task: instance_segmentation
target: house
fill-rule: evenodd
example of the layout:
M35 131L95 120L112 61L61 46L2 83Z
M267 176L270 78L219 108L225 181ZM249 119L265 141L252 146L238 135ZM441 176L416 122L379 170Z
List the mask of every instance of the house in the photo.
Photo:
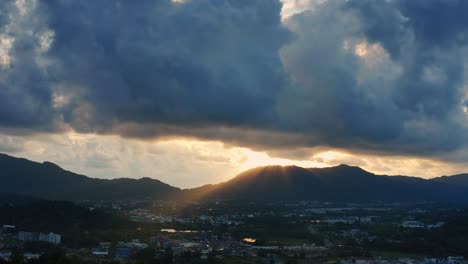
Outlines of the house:
M434 224L431 224L427 225L427 229L432 229L439 228L445 225L445 222L438 222Z
M118 258L126 258L130 257L130 256L133 252L133 248L129 247L117 247L115 250L115 256Z
M141 243L139 239L133 239L131 243L130 243L132 247L142 249L148 248L148 244L144 243Z
M111 242L100 242L99 245L100 248L111 248L112 244Z
M39 236L39 241L50 242L48 243L56 244L56 245L61 243L61 235L53 233L50 233L46 234L40 233Z
M401 227L408 228L424 228L424 224L422 222L416 221L403 221L402 224L400 224Z
M464 261L464 257L462 256L449 256L447 259L447 263L450 264L454 264L465 263Z
M40 258L41 254L31 253L25 253L24 256L25 259L30 260L38 260Z
M6 261L9 261L12 254L12 252L8 250L4 250L6 251L0 251L0 259L2 259Z
M17 238L22 241L38 241L39 239L39 234L35 232L27 232L21 231L17 233Z
M109 250L107 249L103 249L99 248L97 249L93 249L92 254L92 255L97 256L108 256L109 254Z
M49 234L44 233L30 232L25 232L22 231L18 232L17 238L22 241L41 241L48 242L54 244L60 244L61 242L61 235L53 233L47 233Z

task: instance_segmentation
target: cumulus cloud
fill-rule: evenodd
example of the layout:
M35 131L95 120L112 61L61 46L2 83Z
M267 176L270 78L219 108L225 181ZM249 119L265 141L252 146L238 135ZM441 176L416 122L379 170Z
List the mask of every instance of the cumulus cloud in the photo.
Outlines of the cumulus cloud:
M462 153L467 146L467 75L466 66L468 21L463 14L467 4L463 1L365 1L257 0L137 1L91 2L63 0L58 1L23 1L0 3L0 126L11 131L46 131L58 133L68 129L83 133L117 134L122 136L148 139L180 136L219 140L233 144L279 153L291 148L312 149L319 147L339 148L362 153L379 153L403 155L426 155L457 160L451 153ZM90 166L110 166L113 159L107 155L98 155L94 161L103 161Z
M0 152L16 153L22 151L24 148L24 141L16 137L14 137L6 135L0 135Z
M334 146L373 151L393 152L417 155L436 155L446 151L453 151L466 145L467 120L463 108L463 95L466 91L466 76L464 72L466 53L466 46L452 28L453 34L439 34L444 40L432 40L426 27L435 26L441 28L465 25L458 20L465 20L455 9L464 9L460 1L386 1L328 1L312 10L295 15L285 22L292 31L298 34L297 40L287 45L282 52L286 70L297 84L293 96L283 96L284 108L288 109L288 121L294 120L298 129L303 131L318 132L315 138L317 142L326 142ZM436 10L440 4L444 6L439 16L444 16L452 10L457 18L446 24L441 20L434 22L439 14ZM432 15L427 15L419 9L430 9ZM416 2L421 4L408 4Z
M32 15L30 8L34 8L35 2L30 1L21 6L21 1L16 2L12 1L4 1L0 6L1 11L0 18L0 125L11 127L32 127L36 129L50 130L54 121L54 111L51 105L51 91L45 75L40 61L43 52L40 48L40 39L45 29L42 22L42 17Z
M17 157L24 157L38 162L51 161L59 165L64 169L89 176L108 179L113 178L133 178L152 177L178 187L196 187L210 183L218 183L226 180L247 168L250 152L243 148L228 146L220 142L208 141L173 140L154 142L145 142L135 139L123 139L118 136L68 133L60 134L41 134L18 136L0 135L0 152L4 152Z
M76 129L85 132L106 132L116 123L134 122L141 124L180 124L197 126L214 124L240 126L272 122L274 118L276 97L286 80L277 50L285 44L290 35L281 23L279 14L281 7L280 3L273 1L216 1L212 0L192 1L181 3L166 0L141 2L87 3L72 1L43 3L50 26L54 31L54 42L48 56L58 62L50 68L55 74L64 97L71 97L64 119Z

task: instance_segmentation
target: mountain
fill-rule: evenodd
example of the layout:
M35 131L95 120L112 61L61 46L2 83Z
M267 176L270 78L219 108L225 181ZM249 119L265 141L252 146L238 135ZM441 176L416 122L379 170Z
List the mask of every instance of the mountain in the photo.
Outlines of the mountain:
M431 181L440 182L444 183L458 186L463 187L467 187L468 189L468 174L457 174L459 175L448 176L444 176L431 179Z
M356 202L381 201L394 202L420 202L424 201L457 202L468 201L468 188L453 185L442 182L413 177L401 176L389 176L375 175L360 168L344 165L334 167L324 168L313 168L307 169L294 166L271 166L255 168L242 173L231 180L214 186L209 186L210 191L196 190L200 198L213 199L248 200L265 201L293 201L304 200Z
M295 201L304 200L358 202L383 201L390 202L420 202L424 201L447 202L468 202L468 174L441 177L429 180L415 177L375 175L358 167L343 165L326 168L303 168L295 166L270 166L254 168L243 172L227 182L190 189L182 190L151 178L133 179L124 178L109 180L91 178L67 171L50 162L39 163L20 158L16 158L0 153L0 199L3 192L6 200L11 198L13 194L22 197L34 197L46 199L75 201L82 200L112 200L173 199L190 201L200 199L219 199L261 201Z
M40 201L40 199L25 195L21 195L5 193L0 193L0 207L3 205L16 205L29 204L35 202Z
M7 193L11 194L32 196L40 198L56 200L68 200L72 201L81 200L122 200L143 199L147 198L156 199L164 199L175 196L181 190L154 179L144 178L138 180L125 178L109 180L91 178L64 170L55 164L49 162L39 163L20 158L15 158L4 154L0 154L0 193Z

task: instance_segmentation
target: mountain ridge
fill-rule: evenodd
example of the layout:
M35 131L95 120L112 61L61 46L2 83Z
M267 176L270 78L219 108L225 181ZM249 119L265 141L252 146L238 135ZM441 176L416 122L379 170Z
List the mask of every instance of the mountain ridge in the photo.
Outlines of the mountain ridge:
M467 189L456 185L424 179L403 176L397 177L376 175L356 166L340 165L326 168L302 168L295 166L272 166L255 168L242 173L228 182L222 183L211 192L205 195L209 198L238 199L245 197L255 200L310 200L333 201L416 201L468 201Z
M0 193L9 193L23 195L30 195L36 197L55 200L100 200L115 199L140 198L138 199L148 198L157 199L170 197L181 189L174 187L155 179L148 182L150 178L134 179L127 178L111 179L103 179L91 178L87 176L70 172L51 162L46 162L40 163L21 158L17 158L4 154L0 154L0 170L2 171L0 179L3 184L0 185Z
M434 178L433 178L430 180L437 181L452 184L462 185L463 186L468 187L468 173L461 173L463 174L459 174L448 176L442 176Z
M0 182L0 193L8 193L48 199L65 200L135 200L139 199L184 200L217 199L273 201L281 200L354 201L427 201L468 201L468 186L464 180L468 178L468 174L464 174L426 179L416 177L377 175L356 166L341 164L337 166L322 168L304 168L296 166L284 166L276 165L253 168L245 171L227 181L216 184L211 184L189 189L181 189L148 177L137 179L128 178L106 179L93 178L66 170L54 163L48 161L41 163L13 157L0 153Z

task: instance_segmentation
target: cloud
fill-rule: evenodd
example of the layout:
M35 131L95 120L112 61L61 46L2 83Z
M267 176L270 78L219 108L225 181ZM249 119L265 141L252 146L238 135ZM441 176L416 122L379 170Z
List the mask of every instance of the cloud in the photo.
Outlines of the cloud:
M19 4L13 1L6 1L1 4L0 27L0 125L11 127L32 127L36 129L46 130L50 130L54 121L54 111L51 105L52 93L48 86L47 79L43 73L43 69L40 61L43 52L40 48L40 39L45 29L42 25L42 18L27 14L30 10Z
M250 149L230 146L221 142L180 139L174 139L162 141L143 142L137 139L127 139L116 136L67 133L62 134L40 134L20 136L10 136L0 135L0 146L5 146L5 141L16 142L12 145L19 144L20 148L0 150L17 157L23 157L40 162L47 161L52 161L65 169L92 177L107 178L115 178L124 177L131 178L152 177L178 187L196 187L206 184L223 182L243 171L254 167L274 164L285 165L296 165L304 167L314 167L333 166L343 163L359 166L374 173L393 175L412 175L426 177L433 177L443 175L450 175L468 171L466 162L456 163L446 162L422 157L368 155L363 153L353 153L336 150L316 149L291 158L277 158L262 151L255 151Z
M466 38L468 22L462 14L466 4L462 1L282 1L287 9L282 9L281 1L263 0L132 1L102 2L98 1L24 1L2 3L0 17L0 125L12 133L45 131L59 134L67 131L116 135L149 140L156 138L189 137L222 141L230 144L279 154L297 148L305 151L294 151L294 155L318 148L332 148L364 153L439 157L460 161L452 153L462 153L467 146L467 47ZM97 168L112 166L113 158L102 152L91 165ZM197 159L224 162L225 158L202 154Z
M156 2L117 2L112 5L104 3L60 2L44 2L42 8L47 10L49 24L54 31L54 42L48 54L53 60L61 62L52 66L51 70L57 74L58 83L63 89L61 93L72 98L69 103L69 111L63 118L79 131L88 132L106 132L115 123L135 122L142 124L159 123L163 124L248 126L270 122L274 119L276 95L286 81L286 76L282 70L278 49L285 44L290 35L281 23L279 13L282 5L274 1L216 1L212 0L190 1L181 4L167 0ZM73 90L66 89L71 85Z
M297 34L297 39L283 48L282 55L285 68L295 83L295 92L285 94L283 104L287 119L295 129L311 135L310 140L357 151L362 150L377 153L381 152L420 155L438 155L442 152L450 152L466 146L467 117L463 110L463 96L466 92L466 76L464 69L466 62L466 46L456 34L438 34L446 39L432 40L425 28L419 25L428 21L428 25L434 25L434 18L419 11L420 5L403 5L410 1L328 1L309 11L303 12L285 20L287 27ZM457 2L415 1L427 9L436 10L438 6L444 5L441 16L453 9L463 9ZM464 19L460 16L446 25L442 20L437 22L438 29L457 25L459 29L464 23L457 21ZM460 12L453 10L456 15Z
M178 187L196 187L210 183L217 183L224 181L249 167L245 166L250 152L242 148L227 146L220 142L208 141L180 140L172 140L153 142L146 142L135 139L125 139L112 135L101 135L66 133L60 134L41 134L18 136L12 136L0 134L0 151L18 157L22 157L39 162L52 161L67 170L93 177L109 179L114 178L135 178L150 177L155 178Z
M18 138L6 135L0 135L0 152L16 153L22 151L24 148L24 141Z

